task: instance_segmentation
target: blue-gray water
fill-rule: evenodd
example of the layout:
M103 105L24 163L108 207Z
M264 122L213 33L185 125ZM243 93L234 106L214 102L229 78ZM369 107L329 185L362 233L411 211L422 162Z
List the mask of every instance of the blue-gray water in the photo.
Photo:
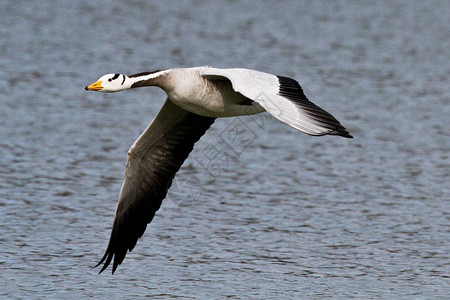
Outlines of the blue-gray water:
M0 10L0 298L132 299L147 296L151 299L187 298L206 299L320 299L326 297L341 299L448 299L450 292L449 118L450 114L450 5L448 1L301 1L297 2L191 1L177 2L115 1L2 1ZM83 88L105 73L120 72L127 74L164 68L204 65L251 68L298 79L309 98L336 116L356 138L352 140L335 137L309 137L266 115L218 120L198 144L176 178L168 198L147 231L113 276L91 268L101 257L106 247L125 166L127 149L156 114L165 99L163 91L150 87L114 94L87 93Z

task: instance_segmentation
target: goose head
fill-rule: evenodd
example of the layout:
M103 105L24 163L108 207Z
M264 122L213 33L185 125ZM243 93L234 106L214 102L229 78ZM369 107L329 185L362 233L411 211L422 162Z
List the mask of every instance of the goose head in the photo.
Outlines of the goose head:
M122 74L106 74L99 78L97 81L90 85L85 87L85 90L97 91L109 93L107 92L116 92L124 90L130 88L130 85L126 82L127 76L126 76Z

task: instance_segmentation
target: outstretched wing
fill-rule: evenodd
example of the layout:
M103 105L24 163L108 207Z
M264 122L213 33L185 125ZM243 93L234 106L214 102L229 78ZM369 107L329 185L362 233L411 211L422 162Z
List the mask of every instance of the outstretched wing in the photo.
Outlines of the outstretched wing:
M100 273L105 270L114 257L112 273L116 270L117 266L121 264L127 252L133 249L137 241L143 234L148 223L150 223L165 197L175 175L199 139L216 119L202 116L188 112L174 104L168 98L157 116L137 140L130 149L124 179L120 193L110 239L106 252L103 257L97 265L104 263Z
M331 135L338 135L349 138L352 138L348 131L330 114L308 100L304 94L302 89L298 82L290 78L247 69L229 69L203 68L200 73L204 78L214 80L230 80L234 90L240 93L246 97L260 104L262 107L276 118L301 131L311 135L318 136L330 134Z

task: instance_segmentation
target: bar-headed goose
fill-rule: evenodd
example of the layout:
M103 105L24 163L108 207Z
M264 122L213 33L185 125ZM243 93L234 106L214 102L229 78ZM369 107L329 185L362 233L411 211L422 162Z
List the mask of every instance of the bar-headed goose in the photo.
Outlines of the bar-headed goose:
M120 74L108 74L103 76L96 82L86 87L86 90L105 92L116 92L131 88L147 86L158 86L166 92L168 97L160 111L148 127L129 149L125 176L120 193L109 243L105 254L97 265L104 263L100 273L105 270L114 258L112 274L122 262L128 250L132 250L159 208L165 197L175 175L199 139L218 117L225 117L255 114L266 111L281 121L303 132L313 136L334 135L352 138L348 131L330 114L309 101L297 81L289 78L247 69L221 69L209 67L197 67L193 68L180 68L141 73L128 76Z

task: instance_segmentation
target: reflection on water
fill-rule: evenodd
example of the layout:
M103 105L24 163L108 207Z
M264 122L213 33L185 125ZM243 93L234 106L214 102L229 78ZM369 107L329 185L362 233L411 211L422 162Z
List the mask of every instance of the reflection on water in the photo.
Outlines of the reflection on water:
M153 298L326 298L445 298L450 294L448 273L449 265L449 187L448 91L449 53L448 4L440 1L381 1L370 3L341 3L322 1L292 4L264 3L255 8L251 2L200 3L196 2L169 3L131 2L43 1L30 3L0 2L0 210L2 298L90 298L94 297L131 298L146 296ZM83 87L106 72L134 73L168 67L211 65L219 67L246 67L297 78L311 100L337 116L356 138L351 140L334 137L312 138L298 132L266 115L218 120L197 145L177 177L166 201L144 236L113 277L92 269L106 246L124 170L127 149L156 114L165 98L160 90L147 88L107 95L85 93Z

